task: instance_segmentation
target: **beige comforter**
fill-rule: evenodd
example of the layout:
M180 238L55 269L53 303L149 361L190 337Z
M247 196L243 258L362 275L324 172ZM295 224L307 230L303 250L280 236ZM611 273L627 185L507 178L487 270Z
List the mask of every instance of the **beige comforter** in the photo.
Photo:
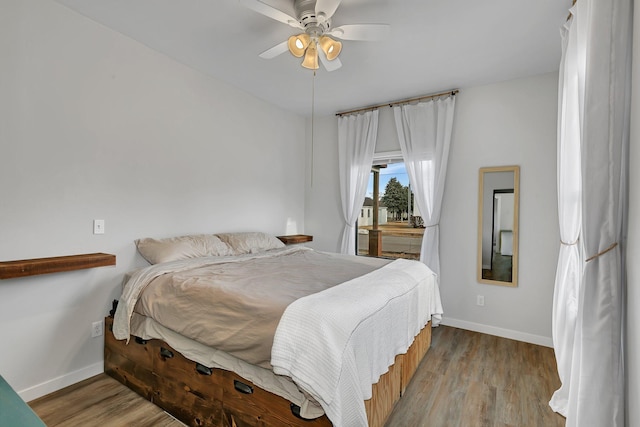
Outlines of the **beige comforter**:
M211 263L195 262L192 269L182 263L179 271L160 274L140 286L143 290L135 304L134 311L154 319L163 326L208 346L215 347L249 363L270 369L271 349L276 328L283 312L290 303L302 297L313 294L363 275L387 264L389 260L324 253L301 247L270 251L262 254L211 260Z

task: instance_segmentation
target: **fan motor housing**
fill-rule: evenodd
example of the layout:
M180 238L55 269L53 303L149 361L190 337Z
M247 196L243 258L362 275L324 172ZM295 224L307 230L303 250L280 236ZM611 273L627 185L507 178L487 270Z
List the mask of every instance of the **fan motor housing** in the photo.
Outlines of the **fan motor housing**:
M330 23L327 19L322 22L319 22L316 15L316 0L295 0L294 4L294 8L296 15L296 17L303 26L307 29L315 29L322 33L329 29Z
M300 21L311 18L315 19L315 10L316 0L295 0L294 5L294 9L297 17Z

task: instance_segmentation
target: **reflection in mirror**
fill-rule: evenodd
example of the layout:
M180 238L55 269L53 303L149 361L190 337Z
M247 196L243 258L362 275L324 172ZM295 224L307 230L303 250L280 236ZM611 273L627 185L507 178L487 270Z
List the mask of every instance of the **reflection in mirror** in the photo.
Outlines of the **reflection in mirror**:
M519 166L481 168L479 175L478 245L478 266L477 276L479 282L507 286L517 287L518 246Z

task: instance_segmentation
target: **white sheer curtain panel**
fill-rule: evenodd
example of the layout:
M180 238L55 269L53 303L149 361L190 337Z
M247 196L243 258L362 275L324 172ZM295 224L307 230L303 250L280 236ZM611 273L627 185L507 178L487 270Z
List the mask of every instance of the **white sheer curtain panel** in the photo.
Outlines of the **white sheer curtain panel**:
M455 96L452 95L414 104L407 104L394 107L394 115L398 136L410 183L415 196L415 201L425 224L425 231L422 242L420 260L439 276L440 271L439 252L439 223L453 123Z
M559 73L559 101L557 165L557 175L558 209L561 243L556 274L553 305L553 340L561 386L554 394L550 402L552 409L566 417L568 405L575 332L578 309L578 299L582 273L582 263L579 237L582 224L581 207L582 198L581 191L580 132L581 117L580 100L584 98L584 68L577 65L585 60L579 57L580 53L577 44L577 26L572 24L575 6L571 11L571 17L562 29L562 56Z
M564 75L564 89L569 84L566 79L577 79L584 89L579 99L580 121L579 132L581 183L581 210L582 220L580 238L584 255L581 264L582 275L577 294L577 311L574 325L569 321L563 330L561 309L554 315L554 330L565 336L574 328L572 347L564 350L565 369L562 387L553 398L552 404L562 405L566 395L564 411L567 426L624 426L625 398L623 322L625 286L624 243L626 228L630 97L632 13L633 0L579 0L572 10L573 18L569 25L569 47L573 33L576 38L577 74ZM553 344L557 347L567 344L560 341ZM562 288L556 290L556 295L565 293Z
M378 109L364 113L342 116L338 117L339 170L340 178L340 190L343 214L345 224L341 241L341 254L356 254L355 225L365 198L366 189L372 165L378 129Z

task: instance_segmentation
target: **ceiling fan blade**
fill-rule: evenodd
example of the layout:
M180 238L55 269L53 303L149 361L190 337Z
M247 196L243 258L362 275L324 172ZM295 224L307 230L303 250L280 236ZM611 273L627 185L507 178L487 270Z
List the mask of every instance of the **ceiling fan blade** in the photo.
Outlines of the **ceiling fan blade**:
M284 41L261 53L260 55L258 56L264 59L271 59L287 51L288 51L288 41Z
M343 25L332 29L327 33L340 39L345 40L379 41L387 37L390 32L390 26L387 24L352 24L350 25Z
M324 20L325 21L331 18L334 14L341 2L341 0L317 0L316 3L315 10L317 18L320 21Z
M342 65L342 64L339 58L335 58L332 60L328 60L326 56L326 55L322 49L318 49L318 54L322 63L326 70L330 72L339 69Z
M297 19L259 0L238 0L242 5L252 10L270 18L283 23L299 29L303 28Z

